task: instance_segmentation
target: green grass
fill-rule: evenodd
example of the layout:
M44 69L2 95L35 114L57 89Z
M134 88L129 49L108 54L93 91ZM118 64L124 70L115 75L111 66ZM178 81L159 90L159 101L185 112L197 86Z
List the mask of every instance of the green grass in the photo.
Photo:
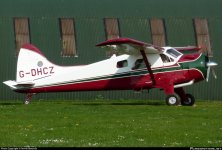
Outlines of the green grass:
M34 101L29 105L23 105L21 101L4 101L0 102L0 147L22 147L26 146L41 147L192 147L222 147L222 102L218 101L205 102L201 101L196 101L196 106L192 107L178 106L172 107L165 105L164 101L148 101L128 100L124 101L106 100L84 101Z

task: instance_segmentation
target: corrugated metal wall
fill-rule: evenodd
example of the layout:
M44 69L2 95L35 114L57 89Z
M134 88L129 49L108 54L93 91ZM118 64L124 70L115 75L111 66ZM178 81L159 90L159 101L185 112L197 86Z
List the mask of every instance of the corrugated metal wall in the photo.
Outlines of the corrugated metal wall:
M148 42L152 42L150 23L150 19L155 18L159 18L164 20L166 32L166 45L179 46L195 45L196 41L193 20L195 18L206 18L208 21L212 50L214 55L213 60L217 61L219 65L216 69L218 80L210 79L210 83L202 82L186 88L186 90L194 94L197 99L205 99L222 100L222 95L220 89L222 81L221 59L222 53L221 49L222 33L222 10L221 12L222 1L218 0L211 1L207 0L188 0L184 1L170 0L167 1L163 0L120 0L66 0L20 0L16 1L10 0L0 0L0 66L1 70L0 77L0 81L4 81L10 79L15 79L16 65L16 51L14 25L13 22L14 17L25 17L29 18L30 36L31 43L39 47L49 60L60 65L70 65L87 64L107 58L105 51L94 45L105 40L106 36L104 22L104 18L118 18L119 24L120 35L124 37L129 37ZM121 99L157 99L164 98L163 92L155 89L148 94L145 90L143 94L136 94L132 91L118 91L96 92L80 92L40 94L35 96L34 99L91 99L104 97L110 99L114 98ZM78 57L61 57L62 46L59 18L74 18L75 26L76 46ZM0 83L0 99L23 99L25 95L12 92L9 88Z

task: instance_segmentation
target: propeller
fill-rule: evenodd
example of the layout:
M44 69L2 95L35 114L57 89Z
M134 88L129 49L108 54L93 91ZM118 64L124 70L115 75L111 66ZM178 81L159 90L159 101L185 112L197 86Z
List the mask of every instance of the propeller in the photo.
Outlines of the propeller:
M209 79L209 78L211 70L212 70L212 74L216 80L217 78L217 74L216 76L215 68L218 64L217 63L210 60L210 57L212 57L212 54L211 56L207 50L207 57L206 55L207 59L206 66L208 67L207 70L207 75L206 80L208 83Z
M217 75L216 76L215 69L214 69L218 65L216 62L213 62L209 60L206 64L207 67L209 67L207 68L207 77L206 80L208 82L209 81L209 74L210 74L210 72L212 70L212 73L215 79L217 79ZM212 68L212 69L211 69Z

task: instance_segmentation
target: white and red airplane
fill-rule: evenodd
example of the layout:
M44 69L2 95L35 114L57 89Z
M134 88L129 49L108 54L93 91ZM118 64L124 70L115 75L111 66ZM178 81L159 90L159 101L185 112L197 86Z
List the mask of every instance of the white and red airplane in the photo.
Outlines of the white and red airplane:
M114 55L108 59L87 65L79 66L59 66L50 62L38 48L30 44L25 44L20 50L18 57L16 79L15 81L10 80L3 83L9 86L14 92L26 93L25 104L30 103L33 93L52 92L79 91L119 90L133 90L138 91L155 88L161 89L165 92L167 105L178 105L178 104L192 106L195 102L195 98L190 94L186 94L183 88L184 87L206 79L208 81L210 69L216 67L217 63L210 61L208 57L201 52L197 52L189 54L183 54L182 51L194 50L198 51L201 48L192 46L184 47L159 47L129 38L115 38L96 45L98 46L105 47L114 52L118 52L118 56ZM213 72L214 75L216 79L215 73Z

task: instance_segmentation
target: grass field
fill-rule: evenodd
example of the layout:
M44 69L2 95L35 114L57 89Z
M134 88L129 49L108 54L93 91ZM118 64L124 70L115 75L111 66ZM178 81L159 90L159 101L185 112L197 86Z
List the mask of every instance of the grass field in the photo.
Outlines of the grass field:
M165 101L151 101L127 100L123 101L107 100L83 101L34 101L29 105L23 105L21 101L4 101L0 102L0 147L23 147L27 146L40 147L213 147L222 147L222 102L216 101L197 101L195 106L191 107L179 106L172 107L165 105Z

